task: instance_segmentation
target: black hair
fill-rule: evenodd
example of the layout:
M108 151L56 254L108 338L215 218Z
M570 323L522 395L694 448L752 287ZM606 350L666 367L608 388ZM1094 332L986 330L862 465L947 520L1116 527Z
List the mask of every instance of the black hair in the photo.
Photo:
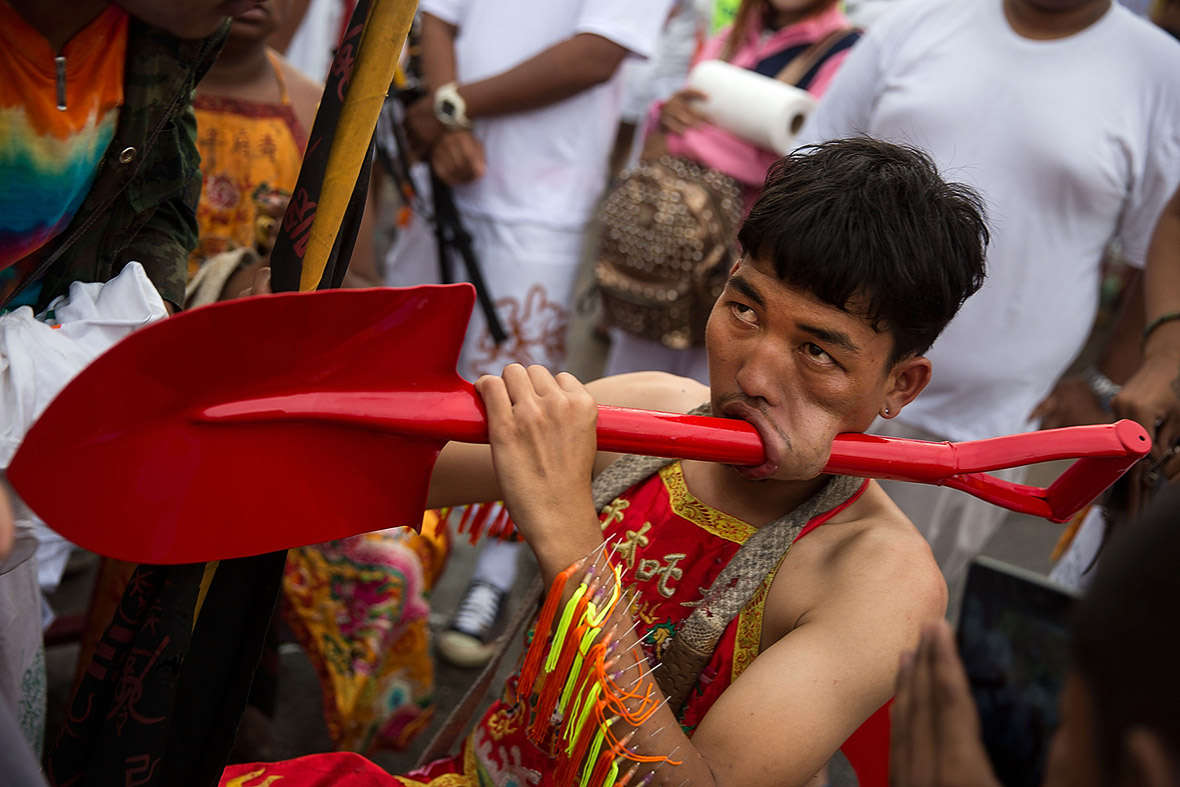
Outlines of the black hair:
M1177 667L1177 654L1180 650L1180 565L1180 494L1173 490L1157 499L1144 517L1116 535L1105 552L1087 596L1074 608L1071 662L1093 703L1100 766L1104 772L1101 783L1115 784L1122 768L1127 732L1140 725L1159 735L1173 762L1180 766L1180 671Z
M891 362L925 353L968 296L982 286L988 231L981 197L968 186L943 181L930 157L920 150L870 138L852 138L805 147L779 160L770 168L762 192L737 235L743 250L757 261L771 263L779 279L847 312L853 303L878 332L891 331L894 343Z

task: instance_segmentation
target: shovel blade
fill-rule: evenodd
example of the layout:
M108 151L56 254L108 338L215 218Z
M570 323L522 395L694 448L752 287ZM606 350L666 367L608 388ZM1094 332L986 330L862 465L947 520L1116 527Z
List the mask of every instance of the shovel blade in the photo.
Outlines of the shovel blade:
M31 429L8 471L20 495L51 527L80 546L116 558L149 563L197 562L257 554L421 521L430 474L444 441L314 423L211 424L192 415L210 406L252 397L311 391L457 390L466 385L454 370L475 295L469 284L401 289L273 295L212 305L170 318L131 335L88 367L61 393Z

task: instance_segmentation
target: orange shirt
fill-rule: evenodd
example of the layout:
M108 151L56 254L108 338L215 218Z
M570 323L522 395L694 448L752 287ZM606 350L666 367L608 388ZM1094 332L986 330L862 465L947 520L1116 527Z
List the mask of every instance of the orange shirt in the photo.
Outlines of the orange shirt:
M90 189L101 160L114 135L122 99L128 24L127 13L113 4L68 41L60 53L5 2L0 0L0 297L4 296L35 262L28 258L66 228Z
M198 131L197 145L202 157L202 192L197 215L200 238L198 247L189 257L189 275L194 274L203 259L234 248L254 246L257 209L253 195L259 190L292 192L297 179L307 138L290 102L281 69L273 54L268 52L282 94L278 103L248 101L198 93L194 101Z

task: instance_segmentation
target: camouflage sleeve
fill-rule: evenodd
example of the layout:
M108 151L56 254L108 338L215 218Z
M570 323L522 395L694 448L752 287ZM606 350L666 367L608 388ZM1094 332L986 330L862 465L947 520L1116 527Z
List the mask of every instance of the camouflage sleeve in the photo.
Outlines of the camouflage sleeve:
M197 246L198 232L196 213L201 190L201 174L199 168L199 154L196 147L196 119L190 102L176 124L180 158L186 162L187 181L183 189L175 196L159 205L121 256L125 260L138 260L163 298L178 309L183 307L188 255Z

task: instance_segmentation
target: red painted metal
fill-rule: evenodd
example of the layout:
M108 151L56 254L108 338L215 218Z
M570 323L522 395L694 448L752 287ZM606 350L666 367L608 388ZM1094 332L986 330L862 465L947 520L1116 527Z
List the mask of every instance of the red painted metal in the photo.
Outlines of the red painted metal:
M64 536L95 552L138 562L193 562L254 554L420 521L431 468L445 441L487 442L486 417L475 390L454 371L474 296L469 285L276 295L210 306L166 320L132 335L81 373L31 429L8 474L32 508ZM1151 448L1146 433L1132 421L959 443L934 443L852 434L836 437L827 471L952 486L1008 508L1063 522L1114 481ZM757 465L765 454L756 430L745 421L600 407L599 446L604 450ZM988 470L1083 456L1049 489L1012 484L985 474Z

